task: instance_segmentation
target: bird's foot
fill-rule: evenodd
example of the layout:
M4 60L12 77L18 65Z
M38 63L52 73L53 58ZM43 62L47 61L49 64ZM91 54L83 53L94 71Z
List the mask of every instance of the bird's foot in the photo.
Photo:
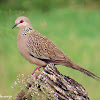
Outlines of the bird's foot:
M35 72L35 71L41 68L41 66L39 66L33 71L32 76Z

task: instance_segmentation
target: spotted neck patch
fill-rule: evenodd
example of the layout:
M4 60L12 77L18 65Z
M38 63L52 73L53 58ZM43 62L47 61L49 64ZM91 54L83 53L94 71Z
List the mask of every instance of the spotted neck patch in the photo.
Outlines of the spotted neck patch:
M21 33L23 35L27 35L25 34L29 33L34 29L31 27L27 27L23 29Z

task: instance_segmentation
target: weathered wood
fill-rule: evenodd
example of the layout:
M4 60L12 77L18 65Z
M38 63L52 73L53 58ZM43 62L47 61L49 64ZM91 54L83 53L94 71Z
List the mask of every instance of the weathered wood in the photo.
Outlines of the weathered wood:
M21 91L15 98L15 100L25 100L26 97L29 100L39 100L37 96L37 99L31 99L34 98L34 95L32 97L32 93L33 95L34 93L34 88L36 84L37 81L38 85L36 89L37 89L38 93L41 93L42 91L41 86L46 84L46 87L49 87L48 90L54 90L54 94L56 94L52 100L85 100L89 100L88 94L86 90L82 87L83 86L74 80L66 76L63 76L57 69L53 64L48 64L44 69L41 73L41 71L37 71L36 75L35 73L35 79L34 81L31 77L33 77L34 79L34 76L31 76L30 78L30 81L27 81L27 86L22 90ZM51 100L50 98L46 97L46 99L44 100ZM41 76L42 78L42 79L40 78ZM39 80L39 81L36 80L40 79ZM43 100L42 97L41 100ZM32 88L33 88L33 89L29 89Z

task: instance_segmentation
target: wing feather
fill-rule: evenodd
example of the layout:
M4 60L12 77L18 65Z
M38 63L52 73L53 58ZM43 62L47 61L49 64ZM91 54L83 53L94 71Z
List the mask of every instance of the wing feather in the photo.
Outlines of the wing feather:
M63 52L52 42L46 37L41 34L40 33L36 31L33 31L29 34L28 39L26 44L27 46L27 48L30 54L37 58L41 59L45 59L54 61L58 60L56 61L60 60L58 61L65 60L65 56Z

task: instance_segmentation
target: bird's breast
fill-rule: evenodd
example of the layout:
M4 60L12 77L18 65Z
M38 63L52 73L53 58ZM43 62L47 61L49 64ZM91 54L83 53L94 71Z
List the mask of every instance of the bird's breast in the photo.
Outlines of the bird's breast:
M38 59L31 56L27 49L26 43L27 41L27 37L29 36L25 37L19 37L18 35L17 40L17 46L18 50L23 57L31 63L34 64L41 66L46 66L47 64L47 63Z
M27 53L26 42L25 44L26 40L26 37L19 35L18 34L17 41L17 46L18 50L22 56L26 57Z

